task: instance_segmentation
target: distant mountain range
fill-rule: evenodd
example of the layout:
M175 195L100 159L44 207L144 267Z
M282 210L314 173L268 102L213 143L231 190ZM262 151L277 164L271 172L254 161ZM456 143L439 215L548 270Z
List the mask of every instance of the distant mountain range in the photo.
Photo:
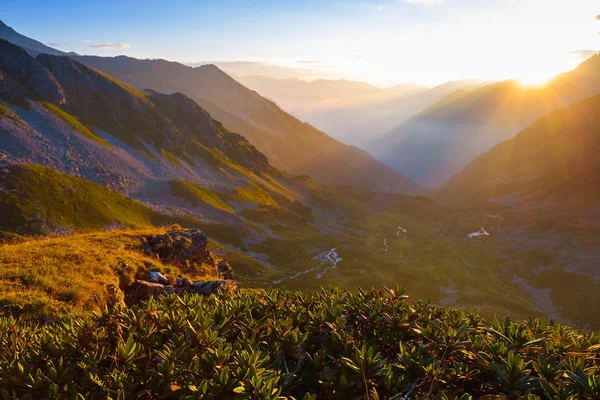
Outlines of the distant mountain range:
M431 194L433 198L453 207L499 210L515 213L524 213L543 218L555 218L568 216L571 223L584 225L600 218L598 207L600 203L600 102L600 95L576 103L566 108L554 111L536 122L513 138L498 145L475 159L447 183Z
M474 80L464 80L448 82L430 89L411 90L398 92L392 97L382 99L375 101L330 109L304 115L304 118L312 124L345 143L356 145L370 152L378 146L380 138L399 125L418 113L456 91L472 89L482 85L482 81Z
M600 93L600 54L588 59L575 69L560 75L550 82L540 87L526 87L514 81L508 81L489 84L473 90L455 92L416 115L381 138L377 144L369 148L378 158L410 178L429 185L440 185L444 183L476 157L496 144L510 138L539 118L556 109L564 107L574 102Z
M239 82L262 95L274 101L281 107L302 119L310 121L311 116L328 110L354 107L424 92L429 89L425 87L410 83L399 84L388 88L380 88L367 83L340 79L341 80L319 79L308 82L297 78L283 79L278 79L257 75L236 77Z

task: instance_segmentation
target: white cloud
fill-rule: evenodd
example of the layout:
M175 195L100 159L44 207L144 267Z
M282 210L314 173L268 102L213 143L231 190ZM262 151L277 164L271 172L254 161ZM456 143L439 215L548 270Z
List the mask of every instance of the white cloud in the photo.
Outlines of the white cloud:
M126 49L131 47L131 44L123 43L104 43L102 44L92 45L92 47L102 49Z
M90 43L93 41L89 40L84 40L84 43Z

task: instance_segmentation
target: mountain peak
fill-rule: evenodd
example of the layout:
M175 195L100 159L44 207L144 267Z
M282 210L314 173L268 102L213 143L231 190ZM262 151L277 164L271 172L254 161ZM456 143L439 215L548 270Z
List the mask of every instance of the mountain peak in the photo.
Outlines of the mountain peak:
M44 53L56 55L64 55L65 53L45 45L38 41L32 39L20 34L10 27L1 21L0 22L0 38L3 39L20 47L27 51L30 55L35 56L41 53Z

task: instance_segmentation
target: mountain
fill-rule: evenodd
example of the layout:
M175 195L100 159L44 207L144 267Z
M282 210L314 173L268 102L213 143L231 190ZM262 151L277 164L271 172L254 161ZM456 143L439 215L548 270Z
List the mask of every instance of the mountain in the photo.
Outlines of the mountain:
M380 100L363 104L347 106L325 110L308 115L304 118L320 129L330 134L334 137L346 143L358 146L372 153L377 150L378 139L406 120L447 96L458 90L472 89L482 84L479 80L465 80L463 81L452 81L427 90L403 92ZM393 87L389 89L393 94Z
M66 53L47 46L42 43L20 34L10 27L0 21L0 38L17 45L21 47L34 56L42 53L54 55L65 55Z
M426 198L364 191L350 187L327 187L316 184L308 176L292 176L269 165L267 158L240 135L230 132L188 97L179 93L167 95L152 91L140 91L71 58L42 54L34 58L17 46L0 41L0 200L11 217L0 229L25 234L47 234L94 229L100 226L143 227L161 219L201 227L225 256L232 261L244 284L253 287L282 286L303 289L332 285L350 288L407 282L418 296L452 305L462 295L464 302L489 311L500 305L518 315L538 312L538 306L516 285L500 284L501 278L482 284L469 267L480 264L486 278L497 275L503 261L486 241L467 241L468 234L477 230L485 217L449 210ZM564 318L579 319L579 311L567 312ZM483 301L488 290L494 290L494 297ZM45 168L20 166L40 163ZM486 288L475 292L473 287Z
M51 235L84 231L81 240L74 238L70 249L92 240L99 255L102 251L93 237L103 236L112 252L136 240L140 233L84 233L93 230L135 228L174 222L204 230L220 257L230 260L242 285L253 288L281 287L310 290L333 285L346 289L386 285L390 287L401 281L418 297L440 304L475 307L489 317L500 310L516 317L545 314L559 320L587 327L600 310L590 311L598 301L598 284L587 276L597 274L578 258L579 243L571 240L577 232L526 231L511 221L503 221L486 211L456 210L441 206L428 198L319 185L306 176L293 176L270 165L267 158L243 137L228 130L191 99L180 93L168 95L135 89L113 77L67 57L42 54L34 58L17 46L0 40L0 202L10 218L2 221L0 240L8 240L16 234ZM0 288L11 288L15 278L38 285L31 275L8 268L9 274L0 274ZM110 269L146 268L145 260L132 262L129 246L126 261L112 253ZM46 250L69 262L68 269L81 270L79 262L59 249L33 246L32 251L46 255ZM63 289L56 292L35 286L61 305ZM551 264L539 274L530 273L538 267L529 261L540 259ZM582 237L590 254L600 253L590 238ZM570 296L561 296L565 284L578 288ZM7 295L12 299L22 299L12 290ZM536 288L542 288L546 296L537 296ZM4 262L13 266L12 255Z
M122 56L113 58L82 56L70 53L71 57L113 76L141 90L152 89L162 93L183 93L200 105L230 130L242 134L262 152L268 156L272 164L281 169L298 174L309 174L321 183L337 185L350 185L369 190L378 190L412 194L423 193L423 188L381 163L364 151L343 144L281 110L277 105L245 87L214 66L210 65L194 68L163 60L138 60ZM66 54L19 34L2 23L0 38L23 47L34 55L41 53L60 55Z
M295 174L307 174L320 183L336 185L349 185L369 190L398 192L408 194L422 193L423 189L375 159L367 153L354 147L345 145L283 111L274 103L242 85L213 65L207 65L195 68L163 60L140 60L123 56L111 57L80 56L72 58L105 72L137 88L148 88L164 93L180 92L189 96L229 129L242 134L269 158L270 162L276 167Z
M437 186L444 183L476 157L496 144L510 138L536 120L552 111L600 93L600 56L596 55L590 58L571 71L562 74L541 87L526 87L514 81L497 82L466 92L456 92L421 112L382 137L377 145L370 149L378 158L410 178L424 184Z
M559 218L567 216L571 224L583 224L587 226L598 219L597 209L600 199L600 96L595 96L554 112L536 122L513 138L497 145L473 161L447 183L432 193L432 197L454 207L470 208L474 207L499 210L547 218Z
M278 79L256 75L252 76L245 76L236 78L240 83L277 103L280 107L304 120L311 122L311 115L329 110L358 106L414 94L428 90L424 87L411 83L399 84L389 88L380 88L366 83L346 80L339 80L319 79L309 82L294 78L286 79Z

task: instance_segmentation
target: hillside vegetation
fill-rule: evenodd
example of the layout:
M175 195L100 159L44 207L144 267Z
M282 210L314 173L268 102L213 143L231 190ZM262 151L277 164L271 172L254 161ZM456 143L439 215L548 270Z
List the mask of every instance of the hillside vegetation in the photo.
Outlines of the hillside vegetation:
M56 229L99 230L111 225L121 225L131 227L146 227L172 223L199 224L200 220L190 217L186 218L160 214L144 204L130 199L101 185L39 165L11 165L0 169L0 206L3 214L0 220L0 230L29 234L46 233Z
M600 334L575 331L565 326L534 319L518 322L497 320L487 321L474 313L439 308L423 302L410 303L398 288L353 293L332 289L312 293L271 290L263 292L243 291L232 297L223 295L168 297L148 301L132 308L110 308L83 319L75 318L62 323L42 327L5 317L0 319L0 344L9 351L0 353L0 391L4 398L35 399L39 398L118 399L128 398L209 399L410 399L597 399L600 395Z
M148 255L141 250L140 245L142 236L165 234L166 228L145 228L86 233L66 236L53 236L40 238L5 236L4 243L0 244L0 314L9 314L31 320L41 321L88 315L109 305L123 301L123 293L128 291L136 278L143 277L150 271L160 272L172 280L183 276L191 279L216 278L213 266L203 264L189 268L184 268ZM265 266L242 253L220 242L217 238L222 237L219 226L207 224L202 227L214 234L209 238L209 250L231 261L235 266L236 278L243 281L264 271Z

